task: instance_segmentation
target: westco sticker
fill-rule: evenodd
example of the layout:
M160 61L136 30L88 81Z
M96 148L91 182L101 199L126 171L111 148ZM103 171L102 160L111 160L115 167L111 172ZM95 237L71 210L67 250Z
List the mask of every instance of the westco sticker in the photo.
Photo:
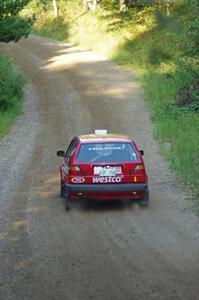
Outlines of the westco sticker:
M85 182L85 178L81 177L75 177L70 180L74 183L81 183Z
M117 183L121 182L122 178L121 176L117 176L105 177L101 176L99 177L93 177L93 183Z

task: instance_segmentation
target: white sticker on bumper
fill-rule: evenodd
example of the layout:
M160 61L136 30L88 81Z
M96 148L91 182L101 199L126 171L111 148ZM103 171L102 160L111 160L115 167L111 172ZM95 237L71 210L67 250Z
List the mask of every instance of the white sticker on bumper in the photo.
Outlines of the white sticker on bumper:
M81 177L74 177L70 180L74 183L81 183L85 182L85 178Z

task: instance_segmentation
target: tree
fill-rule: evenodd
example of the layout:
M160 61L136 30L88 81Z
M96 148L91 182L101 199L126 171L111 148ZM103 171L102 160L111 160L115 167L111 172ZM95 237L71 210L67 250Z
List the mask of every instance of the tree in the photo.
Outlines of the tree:
M47 11L50 9L50 6L53 10L53 14L54 18L58 18L59 16L59 0L34 0L34 1L32 0L33 3L35 3L38 10L38 11L42 10Z
M125 12L128 7L130 6L131 2L130 0L119 0L119 4L120 12Z
M97 7L97 4L102 0L83 0L83 4L84 10L90 10L95 11Z
M58 16L58 5L56 0L53 0L53 10L54 18L57 18Z
M27 37L31 30L31 25L33 24L34 18L34 17L29 18L25 18L21 16L20 15L20 11L31 1L29 0L1 0L0 3L0 42L4 42L17 41L21 38L23 37Z

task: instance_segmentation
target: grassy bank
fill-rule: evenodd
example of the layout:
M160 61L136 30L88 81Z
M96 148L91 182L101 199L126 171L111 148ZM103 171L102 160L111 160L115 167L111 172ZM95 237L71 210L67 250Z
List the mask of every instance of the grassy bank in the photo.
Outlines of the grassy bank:
M20 114L21 110L21 105L23 94L23 86L25 82L24 78L20 75L14 70L10 61L7 57L0 55L0 92L1 90L0 97L0 138L4 136L9 131L10 127L14 122L16 116Z
M156 125L154 135L160 142L160 149L169 161L171 166L182 179L191 186L195 193L199 196L199 148L198 144L199 120L198 110L199 106L199 87L198 53L195 53L194 38L190 33L197 33L197 26L189 32L190 25L185 27L190 18L186 14L186 7L180 7L166 15L155 7L132 8L120 15L116 0L103 1L94 13L90 11L84 12L82 6L82 1L62 0L60 4L60 17L54 20L50 9L42 13L35 24L35 32L50 37L71 42L75 44L80 44L103 54L120 64L130 69L136 70L140 77L151 114L151 118ZM189 15L193 16L193 12Z

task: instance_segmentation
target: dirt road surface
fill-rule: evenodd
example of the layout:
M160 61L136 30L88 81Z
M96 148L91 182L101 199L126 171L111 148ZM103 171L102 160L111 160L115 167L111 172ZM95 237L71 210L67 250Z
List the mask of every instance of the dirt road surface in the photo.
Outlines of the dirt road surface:
M24 114L20 116L8 136L1 141L0 146L0 284L0 300L23 300L27 299L52 300L90 300L148 300L152 299L163 300L194 300L199 299L199 221L188 206L189 193L180 186L176 177L169 170L167 164L159 154L157 144L153 137L153 128L137 81L134 75L100 56L80 48L41 37L32 36L25 40L0 46L2 50L10 56L15 64L29 79L24 105ZM70 212L65 213L63 201L59 196L59 182L58 165L62 162L56 156L57 149L64 149L72 137L81 133L92 133L95 128L107 128L109 132L124 133L134 138L140 148L145 150L145 160L150 180L150 191L151 203L149 208L143 210L137 204L123 203L75 203Z

